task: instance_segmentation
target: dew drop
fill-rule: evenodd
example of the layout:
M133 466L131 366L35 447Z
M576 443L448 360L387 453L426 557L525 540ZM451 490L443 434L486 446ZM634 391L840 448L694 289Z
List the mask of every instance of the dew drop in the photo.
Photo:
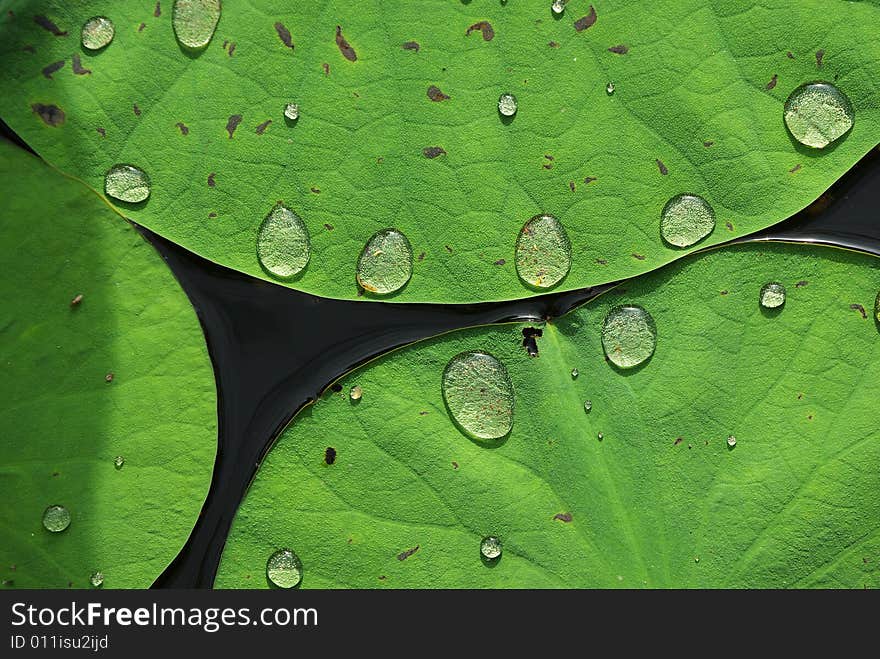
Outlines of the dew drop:
M579 373L578 369L575 368L571 370L571 378L576 380L579 375Z
M391 294L404 287L412 275L413 255L411 244L404 234L392 227L378 232L371 237L364 247L358 261L356 277L359 285L366 291L381 295Z
M296 121L299 116L299 108L298 104L292 103L287 103L284 108L284 116L291 121Z
M209 43L214 33L221 14L221 0L175 0L172 13L172 19L173 27L177 40L184 46L191 49L201 49Z
M849 131L854 123L853 109L847 96L833 84L826 82L812 82L797 87L790 95L784 104L784 120L791 135L801 144L818 149L824 148Z
M553 0L551 5L551 9L554 14L559 15L563 14L567 0Z
M116 164L109 169L105 176L105 191L108 196L123 202L134 203L142 202L150 196L151 190L151 184L149 176L141 169L133 165L127 164Z
M480 550L482 557L489 561L495 561L502 555L502 544L499 538L492 536L488 536L483 538L480 544Z
M362 398L363 392L361 385L354 385L350 390L349 394L352 401L358 401Z
M42 520L43 526L49 531L55 533L64 531L70 524L71 520L71 516L68 510L63 505L51 505L45 509Z
M731 448L735 446L737 441L735 436L733 435L729 435L726 441L727 441L727 445Z
M761 287L760 294L760 302L761 306L767 309L776 309L784 305L786 298L786 292L785 288L781 283L775 282L768 282Z
M515 403L513 387L506 368L498 359L487 353L475 351L459 353L448 362L442 377L442 393L449 412L456 424L469 436L475 439L495 440L506 436L512 429Z
M597 436L598 441L602 441L604 439L604 435L603 432L599 432L598 431Z
M620 305L610 310L603 321L601 337L603 348L608 359L619 368L626 369L635 367L643 363L653 355L656 344L656 328L653 318L644 308L636 305Z
M518 106L516 97L512 94L508 93L500 94L498 101L498 109L501 115L506 117L510 117L516 114Z
M875 316L877 322L880 322L880 292L878 292L875 302L875 308L874 306Z
M520 229L515 248L515 260L517 273L524 284L530 287L545 289L552 288L565 278L571 266L571 245L564 227L553 215L543 214L532 218Z
M297 555L289 549L284 548L277 551L272 554L267 561L266 568L267 579L276 587L288 589L293 588L299 585L302 579L302 565Z
M584 403L584 411L587 413L591 412L592 408L592 404L591 400L586 400Z
M692 246L713 232L716 223L714 211L707 201L698 195L690 194L680 194L671 198L664 207L661 214L661 234L664 240L670 245L681 248Z
M93 588L99 588L103 586L104 580L104 574L100 571L96 571L91 574L89 579L90 583Z
M260 264L269 274L282 279L293 277L301 273L310 260L310 239L308 230L302 220L294 211L279 203L267 215L260 226L257 239L257 254Z
M609 96L614 94L615 89L615 85L611 82L609 81L606 86L606 92Z
M120 470L124 466L125 460L124 456L119 455L114 458L114 466L116 470Z
M83 47L89 50L98 50L104 48L113 40L115 33L114 24L108 18L101 16L96 16L87 20L82 27L81 34L81 40Z

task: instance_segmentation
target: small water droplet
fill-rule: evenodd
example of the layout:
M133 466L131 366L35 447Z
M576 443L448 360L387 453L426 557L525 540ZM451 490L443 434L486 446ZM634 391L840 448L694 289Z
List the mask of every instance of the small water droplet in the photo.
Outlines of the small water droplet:
M267 561L266 568L267 579L276 587L288 589L293 588L301 583L303 572L302 565L297 555L289 549L284 548L278 550L271 555Z
M592 404L591 400L586 400L584 403L584 409L586 413L587 413L591 412L592 408Z
M301 273L310 260L310 239L308 230L299 215L279 202L267 215L260 226L257 239L257 256L262 267L270 274L278 278L291 278Z
M515 249L515 261L517 273L524 284L530 287L545 289L552 288L565 278L571 268L571 246L566 230L556 217L543 213L532 218L522 227L517 238Z
M115 32L114 24L108 18L101 16L96 16L87 20L82 27L81 34L81 41L84 48L91 50L98 50L105 47L113 40Z
M737 441L735 436L733 435L729 435L726 441L727 441L727 445L731 448L735 446Z
M124 466L125 460L124 456L119 455L114 458L114 466L116 470L120 470Z
M107 195L123 202L134 203L142 202L150 196L151 190L151 182L149 176L141 169L131 164L116 164L109 169L105 176L105 190Z
M175 0L172 13L172 19L173 27L177 40L184 46L191 49L199 49L205 47L211 40L221 15L221 0Z
M671 198L664 207L661 214L661 235L666 242L672 246L682 248L691 246L708 236L714 230L716 222L714 210L705 199L697 195L691 194L680 194Z
M784 104L784 120L791 135L801 144L818 149L824 148L849 131L854 123L854 113L849 100L845 94L833 84L826 82L811 82L797 87L790 95Z
M43 526L49 531L55 533L64 531L70 524L71 520L71 516L68 510L63 505L51 505L44 510L42 520Z
M489 353L471 351L461 353L452 358L445 368L442 378L442 393L449 412L453 419L466 434L474 439L494 440L502 438L510 432L513 423L515 400L513 387L506 368L500 361Z
M404 234L392 227L375 233L365 245L358 260L356 277L359 284L365 291L381 295L391 294L404 287L412 275L413 255L411 244Z
M610 310L603 321L601 338L604 351L608 359L619 368L626 369L635 367L643 363L653 355L656 345L656 328L653 318L645 309L637 305L620 305Z
M579 373L578 369L575 368L571 370L571 375L572 379L576 379L579 375Z
M89 579L90 583L93 588L99 588L103 586L104 580L104 574L100 571L96 571L91 574Z
M597 434L597 438L600 442L601 441L604 439L604 435L603 432L598 432Z
M611 82L609 81L606 86L606 92L609 96L614 94L615 89L615 85Z
M564 11L567 0L553 0L551 7L553 13L557 15L561 15Z
M358 385L354 385L350 390L349 394L352 401L358 401L362 398L363 392L362 387Z
M776 309L784 305L786 298L786 289L781 283L775 282L768 282L763 285L761 289L759 298L761 306L767 309Z
M483 538L480 544L480 550L481 554L486 560L493 561L498 559L502 553L502 544L499 538L492 536L488 536Z
M286 103L284 110L284 116L288 119L292 121L296 121L299 116L299 108L298 104L292 103Z
M878 292L875 302L875 307L874 309L875 313L875 317L878 322L880 322L880 292Z
M518 107L517 99L513 94L505 93L500 95L498 102L498 109L501 115L506 117L510 117L516 114Z

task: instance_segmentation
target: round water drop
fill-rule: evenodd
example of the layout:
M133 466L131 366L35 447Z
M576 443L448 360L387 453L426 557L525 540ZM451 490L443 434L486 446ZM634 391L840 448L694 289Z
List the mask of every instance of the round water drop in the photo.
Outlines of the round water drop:
M81 34L81 41L84 48L91 50L98 50L105 47L113 40L115 33L114 24L108 18L101 16L89 18L82 27Z
M586 400L584 403L584 411L587 413L591 412L592 408L592 404L591 400Z
M353 401L358 401L362 398L363 392L362 387L358 385L354 385L350 390L350 399Z
M602 345L607 358L616 366L623 369L633 368L643 363L651 357L654 352L656 344L656 328L653 318L644 308L636 305L621 305L610 310L604 319L601 335Z
M614 94L615 88L614 83L609 81L606 86L606 92L609 96Z
M597 437L598 441L602 441L604 439L604 435L601 431L597 433Z
M281 279L293 277L301 273L310 260L310 239L308 231L302 220L294 211L279 203L270 212L261 223L257 239L257 255L261 265L270 274Z
M483 538L480 544L480 550L481 554L486 560L493 561L498 559L502 553L502 544L499 538L492 536L488 536Z
M124 466L125 460L124 456L119 455L114 458L114 466L116 470L120 470Z
M812 82L800 86L793 91L786 101L784 107L784 120L791 135L799 142L807 146L819 149L826 147L849 131L854 123L853 109L847 96L834 85L827 82Z
M103 586L104 580L104 574L100 571L96 571L91 574L89 579L90 583L93 588L99 588Z
M518 106L516 97L512 94L508 93L500 94L498 101L498 109L501 115L506 117L510 117L516 114Z
M292 103L287 103L284 108L284 116L288 119L292 121L296 121L299 116L299 108L298 104Z
M366 244L358 260L356 277L359 285L366 291L381 295L391 294L404 287L412 275L413 263L413 252L409 241L404 234L392 227L380 231L373 235Z
M563 280L571 268L571 245L564 227L553 215L543 214L531 218L522 228L518 236L515 248L515 260L517 272L520 278L527 286L544 289L551 288Z
M736 437L733 435L729 435L727 439L727 445L732 448L736 445Z
M151 182L149 176L141 169L131 164L116 164L109 169L105 176L105 191L108 196L123 202L134 203L142 202L150 196L151 190Z
M786 289L781 283L775 282L770 282L763 285L761 289L759 298L761 306L767 309L776 309L784 305L786 298Z
M668 201L661 212L661 235L666 242L673 246L682 248L691 246L708 236L714 230L716 222L714 210L705 199L697 195L689 194L679 194Z
M551 7L552 12L557 15L561 15L564 11L567 0L553 0Z
M449 361L442 375L442 393L449 412L456 423L467 435L475 439L495 440L506 436L512 429L515 403L513 387L506 368L500 361L490 354L476 351L459 353Z
M275 552L267 559L266 572L268 580L276 587L288 589L293 588L300 584L303 572L302 565L298 556L290 549L283 548Z
M63 505L51 505L44 510L42 521L44 528L53 533L61 532L69 527L71 520L71 516L68 510Z
M199 49L205 47L210 41L213 35L221 14L221 0L175 0L172 13L172 23L176 38L184 46L191 49Z
M577 368L571 370L571 375L572 379L576 379L579 375L579 372Z

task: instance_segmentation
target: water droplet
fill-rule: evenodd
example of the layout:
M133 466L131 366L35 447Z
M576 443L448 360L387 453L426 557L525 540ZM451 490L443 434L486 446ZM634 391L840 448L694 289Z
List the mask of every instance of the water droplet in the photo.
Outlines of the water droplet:
M444 400L453 419L466 434L475 439L495 440L506 436L512 428L514 412L514 391L506 367L497 359L488 353L473 351L458 354L449 361L442 376L442 391Z
M498 109L501 115L506 117L510 117L516 114L518 106L516 97L512 94L508 93L500 94L498 101Z
M669 200L664 207L661 214L661 235L666 242L673 246L682 248L691 246L708 236L714 230L716 221L714 211L707 201L698 195L690 194L679 194Z
M551 7L553 13L557 15L561 15L564 11L567 0L553 0Z
M761 287L760 294L760 303L762 307L769 309L776 309L784 305L786 298L786 289L781 283L775 282L768 282Z
M578 369L575 368L571 370L571 375L572 379L576 379L579 375L579 373Z
M854 121L853 109L847 96L834 85L827 82L814 82L800 85L789 96L784 105L784 119L787 127L793 137L799 142L807 146L820 149L826 147L846 133L852 128Z
M353 401L358 401L362 398L363 392L362 387L358 385L354 385L350 390L350 399Z
M267 577L270 582L277 587L288 589L293 588L301 583L303 570L301 562L297 555L289 549L280 549L272 554L267 561L266 570Z
M609 81L606 86L606 92L609 96L614 94L615 88L614 83Z
M95 588L99 588L103 586L104 580L104 574L100 571L94 571L90 576L89 580L91 585Z
M370 238L363 249L357 264L357 281L364 290L381 295L391 294L401 289L409 280L412 274L413 252L409 241L404 234L393 228L388 228L378 232Z
M142 202L150 196L151 188L150 178L141 168L128 164L116 164L109 169L105 176L105 190L107 195L123 202L134 203Z
M257 239L257 255L261 265L270 274L281 279L293 277L301 273L308 263L310 256L310 240L309 233L301 218L292 210L279 203L267 215L260 226Z
M880 292L878 292L875 302L875 317L878 322L880 322Z
M284 110L284 116L288 119L292 121L296 121L299 116L299 108L298 104L292 103L286 103Z
M565 278L571 266L571 245L564 227L553 215L543 214L532 218L520 229L515 248L515 260L517 273L522 281L528 286L543 289L552 288Z
M178 41L184 46L191 49L199 49L205 47L210 41L213 35L221 14L221 0L175 0L173 7L172 20L175 35Z
M604 435L602 432L598 432L597 434L597 438L600 442L601 441L604 439Z
M483 538L480 544L480 550L481 554L486 560L493 561L499 558L502 553L502 544L499 538L492 536L488 536Z
M619 368L626 369L636 367L650 358L654 352L656 344L656 328L653 318L644 308L636 305L621 305L610 310L603 322L601 338L604 351L608 359Z
M114 458L114 466L116 470L120 470L124 466L125 460L124 456L119 455Z
M44 510L42 521L44 527L49 531L55 533L63 531L70 525L71 520L71 516L68 510L63 505L51 505Z
M592 408L592 404L591 400L586 400L584 403L584 409L586 413L587 413L591 412Z
M734 435L730 435L727 439L727 445L732 448L736 445L736 438Z
M114 24L108 18L101 16L89 18L82 27L81 34L81 41L84 48L91 50L98 50L106 46L113 40L115 32Z

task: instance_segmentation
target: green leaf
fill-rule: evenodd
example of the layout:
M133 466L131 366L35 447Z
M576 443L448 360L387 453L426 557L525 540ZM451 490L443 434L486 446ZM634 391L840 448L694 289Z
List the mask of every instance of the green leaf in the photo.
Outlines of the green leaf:
M298 553L304 568L303 587L875 587L880 586L880 499L876 496L880 459L876 406L880 388L880 325L853 304L869 310L880 284L875 258L823 247L770 245L733 247L695 256L622 286L543 328L538 358L529 358L521 343L521 324L458 331L393 353L344 377L343 392L357 383L364 394L357 405L342 394L328 394L297 417L265 460L234 522L215 585L222 588L266 586L265 561L279 546ZM470 441L455 427L444 406L440 382L447 361L464 350L487 350L505 363L517 394L513 431L501 445ZM620 372L605 361L599 332L608 309L625 302L643 305L656 321L658 340L653 358L640 368ZM788 300L780 313L763 312L757 302L761 285L773 278L788 287ZM501 537L505 553L493 568L479 559L480 539L488 534ZM322 462L328 445L337 451L331 467ZM726 442L730 434L738 439L732 451ZM592 400L592 412L584 413L584 400Z
M147 171L154 187L149 201L123 209L131 218L209 259L262 278L255 245L260 224L279 198L300 215L311 233L312 258L305 272L288 286L329 297L356 298L355 266L362 246L376 231L393 225L407 235L417 256L411 282L394 297L404 301L469 301L519 298L534 294L517 279L512 253L524 221L541 212L556 215L567 229L574 255L571 272L557 289L572 289L647 272L686 253L663 245L658 229L665 201L682 191L701 195L715 208L718 225L702 247L761 229L806 206L880 140L880 42L875 38L880 12L876 4L821 0L594 2L596 23L579 31L591 5L584 0L570 2L562 19L553 19L548 0L455 2L451 0L282 3L260 0L226 3L212 41L201 53L178 48L171 23L171 2L140 2L3 2L0 115L46 159L102 191L104 172L115 163L132 163ZM800 83L816 79L834 80L853 102L855 128L831 148L815 152L793 142L783 124L783 102ZM79 47L79 28L91 15L106 13L116 24L115 41L96 54ZM520 107L512 121L501 121L496 102L502 91L515 93ZM34 104L55 105L64 112L63 124L47 126ZM290 123L282 114L286 102L299 104L300 119ZM34 21L34 14L50 19L65 36L57 36Z
M141 236L81 184L67 178L5 141L0 144L0 193L5 205L0 217L2 276L0 283L0 359L4 373L0 381L0 452L0 498L5 502L0 511L0 567L5 585L16 587L88 587L91 572L102 571L107 588L147 588L181 548L197 518L209 486L216 447L216 398L212 369L198 321L186 297L161 258ZM64 505L72 516L69 528L52 534L42 527L43 510L54 504ZM121 470L114 467L116 455L125 458Z

